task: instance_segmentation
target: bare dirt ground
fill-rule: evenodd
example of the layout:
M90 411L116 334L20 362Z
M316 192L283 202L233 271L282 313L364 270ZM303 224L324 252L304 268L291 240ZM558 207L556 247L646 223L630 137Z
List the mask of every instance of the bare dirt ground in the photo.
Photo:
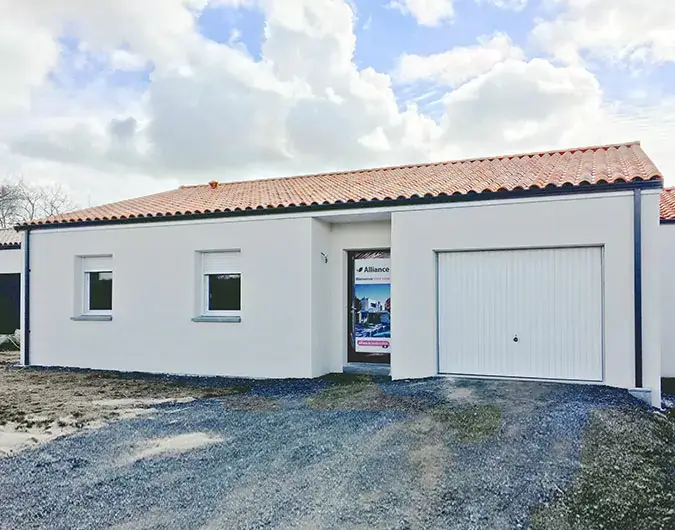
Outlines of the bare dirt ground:
M112 421L139 416L153 412L153 406L165 403L190 401L195 398L225 396L235 393L237 389L200 387L178 385L173 381L149 380L145 378L132 378L110 372L42 370L26 369L15 367L19 360L19 352L0 352L0 458L79 430L96 428Z

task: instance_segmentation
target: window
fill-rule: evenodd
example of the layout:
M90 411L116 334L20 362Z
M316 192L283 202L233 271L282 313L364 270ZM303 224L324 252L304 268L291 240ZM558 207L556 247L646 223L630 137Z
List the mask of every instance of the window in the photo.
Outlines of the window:
M84 279L83 298L83 314L88 315L109 315L112 311L112 288L113 282L112 261L112 257L86 257L82 259Z
M202 314L208 316L239 316L241 308L241 292L240 253L236 251L229 251L225 252L202 252L202 287L203 291Z

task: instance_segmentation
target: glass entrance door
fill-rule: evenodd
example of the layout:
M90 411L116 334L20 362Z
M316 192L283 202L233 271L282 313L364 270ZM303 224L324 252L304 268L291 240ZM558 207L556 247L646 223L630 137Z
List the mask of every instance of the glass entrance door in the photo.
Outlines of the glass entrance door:
M391 348L391 325L390 321L391 301L390 250L354 251L348 253L348 349L348 362L360 362L389 364Z

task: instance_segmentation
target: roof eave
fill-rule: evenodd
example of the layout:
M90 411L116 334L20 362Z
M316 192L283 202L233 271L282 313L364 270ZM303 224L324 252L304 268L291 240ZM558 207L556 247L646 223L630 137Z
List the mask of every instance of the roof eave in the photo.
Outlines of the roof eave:
M663 179L658 175L646 180L638 179L626 182L618 182L598 184L569 185L463 194L459 193L430 196L364 201L342 202L301 206L290 206L279 208L236 209L216 212L163 215L150 214L139 216L112 219L108 218L98 219L17 225L15 229L19 231L107 225L151 223L158 222L200 220L205 219L287 214L320 211L379 208L428 204L437 204L502 200L510 200L533 197L584 194L589 193L604 193L638 189L663 189Z

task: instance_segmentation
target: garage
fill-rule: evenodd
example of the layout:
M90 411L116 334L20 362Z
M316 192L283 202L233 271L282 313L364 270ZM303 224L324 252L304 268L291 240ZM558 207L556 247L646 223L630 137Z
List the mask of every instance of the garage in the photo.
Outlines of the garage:
M603 381L603 247L581 247L447 252L438 252L437 257L438 289L438 329L439 373L446 374L554 379L558 380Z

